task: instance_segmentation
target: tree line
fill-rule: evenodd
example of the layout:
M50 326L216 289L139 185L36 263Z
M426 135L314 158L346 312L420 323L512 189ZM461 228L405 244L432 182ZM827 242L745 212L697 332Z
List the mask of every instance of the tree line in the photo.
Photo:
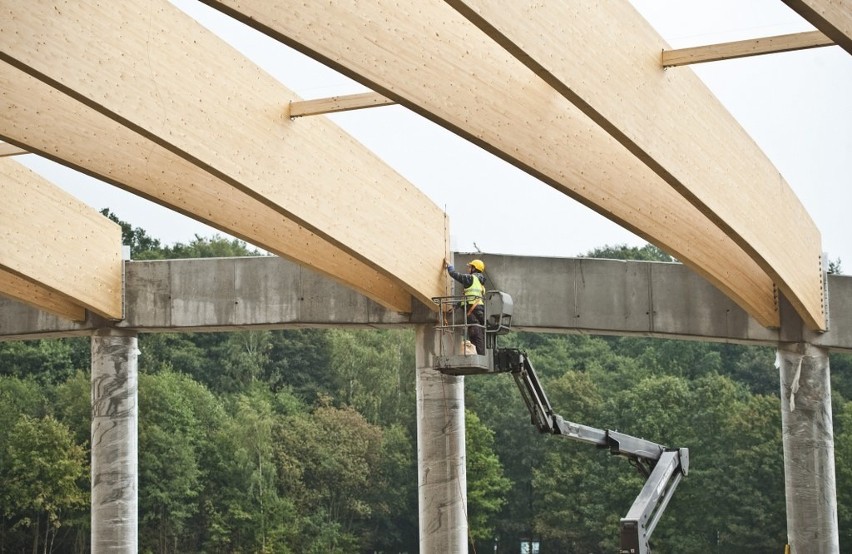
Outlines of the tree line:
M411 330L300 330L225 333L145 334L139 336L139 552L417 553L418 547L414 334ZM773 348L636 338L512 333L500 342L528 352L556 412L571 421L690 449L690 472L677 490L654 535L655 553L781 553L787 540L778 376ZM617 552L619 523L641 488L643 479L627 461L590 446L536 433L511 375L486 375L465 379L468 505L471 552L521 552L521 543L537 542L541 552ZM0 343L0 552L85 552L89 551L90 345L87 338ZM852 440L852 382L849 378L850 356L831 355L840 544L852 546ZM258 254L241 242L215 237L167 247L119 220L136 259ZM671 260L655 248L605 247L589 256Z

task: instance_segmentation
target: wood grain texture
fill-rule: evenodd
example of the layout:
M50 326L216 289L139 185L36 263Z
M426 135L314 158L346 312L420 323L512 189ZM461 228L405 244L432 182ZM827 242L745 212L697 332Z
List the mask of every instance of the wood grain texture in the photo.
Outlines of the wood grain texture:
M0 195L4 200L0 205L0 269L60 294L73 302L109 319L119 320L123 317L122 292L121 230L119 226L71 195L47 181L12 159L4 158L0 160Z
M289 120L285 106L296 96L224 42L165 0L153 1L34 3L10 0L3 3L9 14L0 24L0 58L64 92L245 193L380 272L425 303L440 293L444 279L440 268L444 254L443 213L431 200L324 117Z
M782 35L678 49L666 50L662 52L661 64L664 68L671 67L761 55L786 52L835 45L834 41L819 31Z
M289 114L291 118L314 115L319 115L395 104L395 102L375 92L365 93L293 102L289 104Z
M10 272L0 269L0 294L26 304L39 310L45 311L72 321L86 321L86 309L66 298L60 294Z
M589 0L555 3L528 1L512 2L504 6L482 0L446 0L450 4L596 122L717 225L767 272L811 329L826 329L820 260L822 250L820 232L784 178L746 132L691 70L664 71L659 64L659 52L668 45L626 0L614 0L603 3ZM720 254L709 263L723 267L729 262Z
M386 276L255 199L148 139L8 64L0 62L0 136L28 147L35 152L186 215L283 257L305 265L350 287L390 309L402 312L411 311L411 295L401 286Z
M848 0L783 0L784 3L852 55L852 6Z
M284 0L209 0L204 2L324 63L431 120L485 148L665 250L702 274L765 326L773 327L779 324L774 285L767 273L716 225L565 98L444 2L435 0L412 3L339 1L324 3L297 3ZM653 62L659 67L660 48L653 54Z

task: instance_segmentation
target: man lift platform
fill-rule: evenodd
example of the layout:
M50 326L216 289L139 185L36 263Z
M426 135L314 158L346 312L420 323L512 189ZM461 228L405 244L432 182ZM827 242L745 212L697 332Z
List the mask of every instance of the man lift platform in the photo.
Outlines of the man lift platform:
M567 421L554 412L527 354L519 349L497 347L497 337L510 332L513 307L511 296L501 290L486 291L484 328L486 339L485 355L478 355L470 347L464 348L471 330L466 318L468 299L464 296L437 297L432 300L439 305L437 330L442 340L433 364L437 370L449 375L473 375L503 373L511 373L530 413L531 421L540 432L559 436L609 449L612 454L626 457L647 480L625 517L620 520L620 554L650 554L650 538L677 486L688 471L689 455L687 448L672 448L611 430L603 430Z

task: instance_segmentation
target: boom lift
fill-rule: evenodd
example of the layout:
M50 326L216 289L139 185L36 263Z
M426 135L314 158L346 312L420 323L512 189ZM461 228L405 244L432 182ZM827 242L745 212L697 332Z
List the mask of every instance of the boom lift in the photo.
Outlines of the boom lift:
M554 412L526 352L512 348L498 348L496 342L497 336L510 332L513 307L511 296L504 292L495 290L486 292L485 305L486 317L485 321L486 351L484 355L466 353L463 346L472 325L466 322L467 300L464 296L437 297L432 300L439 305L437 330L441 333L440 348L435 361L436 370L449 375L472 375L498 373L511 373L520 391L531 417L531 421L540 432L555 435L609 449L612 454L626 457L647 480L625 517L620 520L620 554L650 554L649 540L654 530L680 481L688 473L689 457L688 448L671 448L612 430L603 430L565 420Z

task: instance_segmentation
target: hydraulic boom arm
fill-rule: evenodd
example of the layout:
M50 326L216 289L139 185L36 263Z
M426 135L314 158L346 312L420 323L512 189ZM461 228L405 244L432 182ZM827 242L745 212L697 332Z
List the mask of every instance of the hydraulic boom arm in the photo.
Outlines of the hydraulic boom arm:
M650 552L649 545L650 537L680 480L687 474L689 457L687 448L673 449L645 440L611 430L603 430L567 421L554 412L526 353L517 349L497 348L494 352L494 372L510 372L513 376L531 416L532 422L540 432L552 434L606 448L613 454L627 457L647 479L645 485L630 509L626 517L621 519L621 543L620 554L646 554Z

